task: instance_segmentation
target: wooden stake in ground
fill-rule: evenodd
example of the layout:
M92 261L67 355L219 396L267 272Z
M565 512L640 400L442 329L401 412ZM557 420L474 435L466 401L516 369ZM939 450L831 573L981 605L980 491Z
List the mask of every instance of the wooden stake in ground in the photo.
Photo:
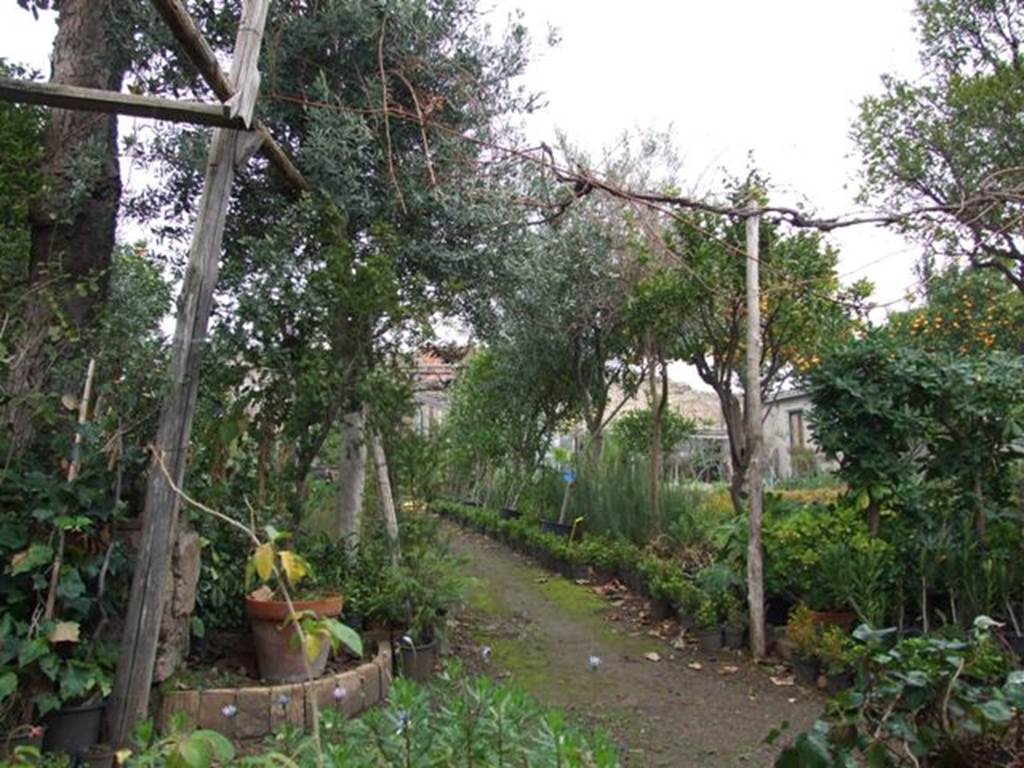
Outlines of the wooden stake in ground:
M168 462L169 475L151 468L148 479L141 540L134 573L114 687L107 709L107 729L110 742L118 747L127 743L136 722L146 717L180 503L169 477L180 487L183 481L199 383L200 367L219 264L225 221L235 169L257 149L262 140L257 133L247 134L229 129L215 129L210 146L205 181L180 299L169 371L169 387L163 403L154 450L157 457ZM245 0L236 40L232 78L235 92L247 94L239 102L249 105L250 113L241 116L246 126L251 124L252 95L258 87L258 56L270 0Z
M751 214L746 220L747 257L746 264L747 338L745 383L747 447L749 452L748 477L749 529L748 535L747 576L751 652L755 659L766 655L762 533L763 517L763 485L762 477L763 429L760 372L762 347L760 313L759 262L759 234L760 216Z

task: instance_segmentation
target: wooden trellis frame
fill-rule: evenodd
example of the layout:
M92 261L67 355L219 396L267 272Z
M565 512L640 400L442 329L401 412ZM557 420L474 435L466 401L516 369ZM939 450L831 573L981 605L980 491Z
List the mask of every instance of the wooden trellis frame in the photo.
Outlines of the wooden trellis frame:
M169 387L163 401L151 468L148 478L141 540L134 572L114 687L107 710L107 737L115 746L127 743L135 723L146 716L181 500L171 482L180 487L184 476L198 389L200 368L219 265L226 215L235 171L259 150L295 191L309 190L309 184L260 121L252 117L259 90L258 60L270 0L243 0L230 77L222 70L214 54L180 0L153 0L158 12L222 104L206 104L52 84L0 79L0 100L44 105L58 108L132 115L215 127L208 154L205 180L179 303L169 369ZM167 467L166 473L157 469L159 462Z

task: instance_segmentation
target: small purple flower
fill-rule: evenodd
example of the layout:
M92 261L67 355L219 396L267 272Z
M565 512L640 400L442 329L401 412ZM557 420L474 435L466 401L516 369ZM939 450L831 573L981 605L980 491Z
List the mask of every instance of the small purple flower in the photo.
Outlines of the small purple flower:
M410 714L406 711L400 711L393 717L396 728L396 735L400 735L408 728L411 723L411 719Z
M596 671L600 666L602 662L601 658L596 655L590 655L588 661L589 668L593 671Z
M282 710L286 708L290 701L290 697L284 693L278 695L275 699L275 704L281 708Z
M234 704L227 704L220 709L221 713L224 717L228 718L232 718L237 715L238 709Z
M483 646L480 652L481 658L485 663L489 662L492 655L492 650L490 646Z
M345 699L347 695L347 690L343 687L339 685L335 687L332 691L332 697L337 703Z

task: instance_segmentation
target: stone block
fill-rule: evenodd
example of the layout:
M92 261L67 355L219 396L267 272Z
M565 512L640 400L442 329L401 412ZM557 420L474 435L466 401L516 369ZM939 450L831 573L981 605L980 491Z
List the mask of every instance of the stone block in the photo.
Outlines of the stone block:
M215 730L229 738L234 738L235 717L225 713L225 707L236 707L237 690L233 689L213 689L200 692L198 727Z
M275 730L283 725L288 724L295 727L303 728L305 723L305 715L304 692L301 684L290 684L270 687L270 710L271 730Z
M157 726L160 733L166 734L170 731L175 715L179 714L183 716L182 728L191 729L195 728L199 720L199 714L200 696L199 691L191 690L175 691L165 694L161 702Z
M365 694L365 690L359 669L355 668L335 676L335 684L345 690L346 694L339 704L338 709L348 717L352 717L362 711L365 707L363 701Z
M235 726L236 739L256 739L264 736L271 732L270 723L270 688L243 688L238 690L236 703L237 711Z

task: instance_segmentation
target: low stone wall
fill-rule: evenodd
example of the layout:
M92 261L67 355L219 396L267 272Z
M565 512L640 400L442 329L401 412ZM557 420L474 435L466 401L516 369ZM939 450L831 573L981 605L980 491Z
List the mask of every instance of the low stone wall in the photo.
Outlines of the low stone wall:
M173 691L163 695L156 724L162 733L167 733L174 716L179 713L184 716L186 727L216 730L233 741L262 738L284 724L309 728L312 720L312 702L314 698L320 710L334 710L353 716L379 703L387 696L392 681L392 654L388 642L380 642L375 658L352 670L323 677L310 683L304 683L217 689ZM339 698L335 690L344 692Z

